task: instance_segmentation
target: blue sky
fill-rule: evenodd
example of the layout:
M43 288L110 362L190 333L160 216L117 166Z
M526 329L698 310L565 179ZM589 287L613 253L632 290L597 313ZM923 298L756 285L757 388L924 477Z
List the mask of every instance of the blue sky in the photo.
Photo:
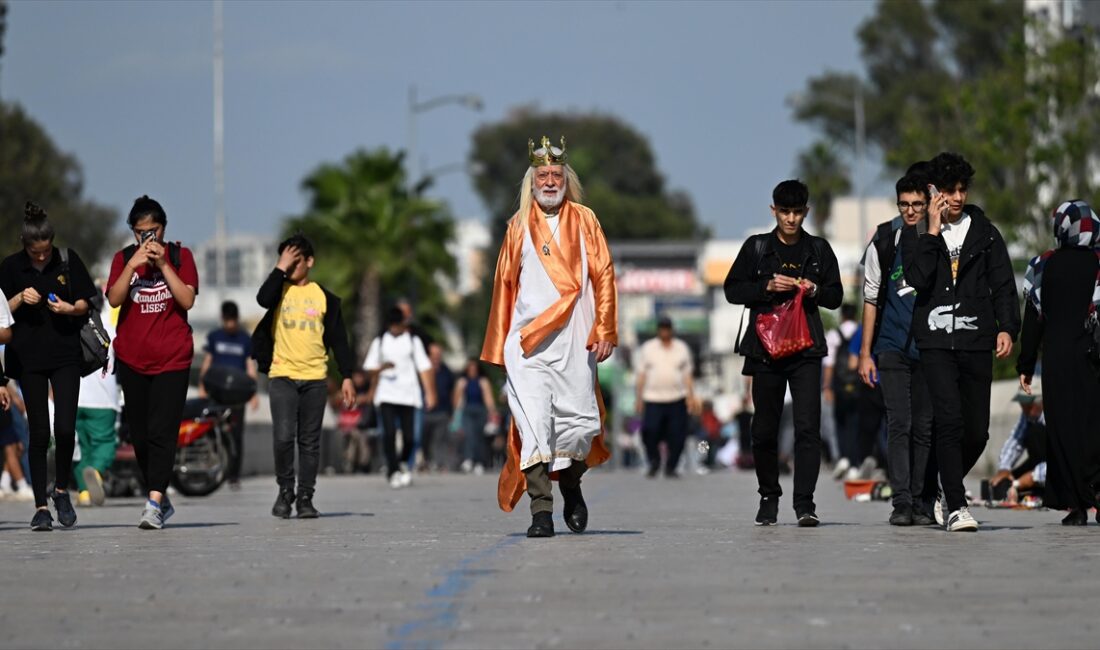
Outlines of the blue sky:
M643 3L225 2L226 198L230 232L273 232L282 218L302 210L301 177L321 162L338 160L357 147L406 147L408 88L415 83L422 99L450 93L478 93L486 105L480 114L454 105L424 113L417 118L418 153L431 169L468 158L471 133L481 124L498 120L516 106L533 104L546 109L596 110L620 116L649 137L670 186L688 191L701 218L721 236L733 236L766 218L771 186L792 173L797 152L813 140L814 132L793 122L784 100L822 70L858 70L857 26L874 11L870 1L777 1L769 2ZM88 196L123 209L144 192L162 200L169 214L171 236L193 244L213 235L214 211L212 147L212 5L208 2L33 2L11 2L5 55L0 61L0 97L22 103L64 149L75 154L83 164ZM448 201L457 217L482 217L485 210L464 173L441 175L432 193Z

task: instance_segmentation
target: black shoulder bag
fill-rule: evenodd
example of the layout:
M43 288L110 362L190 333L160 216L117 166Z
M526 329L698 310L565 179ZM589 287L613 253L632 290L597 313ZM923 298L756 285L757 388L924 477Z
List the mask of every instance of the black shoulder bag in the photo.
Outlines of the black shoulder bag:
M75 318L84 320L79 333L82 355L80 366L81 376L87 376L98 370L105 369L108 363L111 339L103 325L98 309L89 301L89 310L85 316ZM62 264L63 272L68 278L69 296L72 301L72 277L68 259L69 249L59 249Z

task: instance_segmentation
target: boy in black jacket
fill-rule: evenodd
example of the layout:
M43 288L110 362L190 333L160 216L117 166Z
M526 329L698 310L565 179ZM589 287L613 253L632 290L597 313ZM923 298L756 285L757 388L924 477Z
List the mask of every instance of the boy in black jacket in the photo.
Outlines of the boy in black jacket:
M935 451L948 515L943 523L948 531L977 531L978 525L967 508L963 479L980 457L988 440L993 349L999 359L1008 357L1020 328L1019 305L1013 269L1003 237L978 206L965 204L974 169L961 155L942 152L931 161L932 193L926 233L919 233L916 226L905 227L901 242L905 279L918 292L912 327L931 395L935 422ZM943 504L936 502L937 521L943 519Z
M843 294L836 257L827 241L804 232L802 224L808 212L809 189L798 180L786 180L774 188L772 211L778 225L771 233L751 236L743 245L725 281L724 288L728 302L745 305L750 311L748 327L737 351L746 358L742 374L753 377L752 398L756 409L752 424L752 447L761 498L756 525L776 525L778 513L778 500L782 493L778 478L778 431L786 389L789 383L792 396L795 431L795 458L793 503L799 526L815 526L819 523L813 498L821 459L821 395L822 359L828 352L818 306L834 310L841 305ZM799 285L804 287L803 307L813 342L811 347L786 358L775 360L769 356L756 334L756 319L775 306L791 298Z
M279 493L271 513L276 517L288 518L294 505L298 518L315 518L320 515L312 503L319 461L320 436L327 399L328 350L332 349L343 380L341 390L345 408L354 402L357 393L351 379L354 363L342 317L339 298L308 279L314 261L313 244L300 233L280 243L278 263L258 292L257 302L268 311L253 334L253 354L259 370L270 376L269 394L272 414L275 462ZM294 459L296 442L299 462L298 491L296 496Z

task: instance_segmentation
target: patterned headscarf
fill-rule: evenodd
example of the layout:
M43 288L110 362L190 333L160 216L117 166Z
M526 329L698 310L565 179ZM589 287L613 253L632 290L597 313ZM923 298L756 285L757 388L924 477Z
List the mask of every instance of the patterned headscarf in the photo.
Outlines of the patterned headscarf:
M1024 294L1042 316L1041 289L1043 273L1046 263L1055 250L1062 248L1073 248L1092 249L1100 262L1100 219L1087 203L1081 200L1072 200L1061 204L1052 214L1055 243L1054 248L1031 260L1025 273L1024 284ZM1100 271L1098 271L1086 321L1094 319L1100 306Z

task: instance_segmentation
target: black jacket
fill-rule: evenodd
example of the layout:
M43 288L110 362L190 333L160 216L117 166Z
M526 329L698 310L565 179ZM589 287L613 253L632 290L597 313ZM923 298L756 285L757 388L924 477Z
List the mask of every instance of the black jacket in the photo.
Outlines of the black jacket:
M774 246L777 236L775 230L769 233L750 236L744 243L723 284L728 303L746 305L751 311L738 351L747 358L768 364L771 360L756 334L755 323L759 314L770 312L773 306L792 298L793 292L769 293L766 288L773 275L779 272L781 260ZM837 309L843 301L843 291L836 257L827 241L803 231L801 236L807 240L802 264L803 276L818 286L815 297L804 296L803 305L814 346L798 354L804 357L824 357L828 352L818 307Z
M904 228L901 240L903 263L906 280L917 292L912 328L914 338L919 349L994 350L998 332L1007 332L1014 341L1020 331L1020 312L1014 272L1006 245L1001 234L977 206L967 205L963 210L971 217L971 224L963 243L958 262L957 278L952 279L950 255L942 235L919 234L915 225Z
M272 364L274 349L274 337L273 330L274 320L279 311L286 275L282 270L275 268L258 291L257 300L260 306L268 310L252 335L252 356L257 362L259 372L267 374ZM343 378L350 378L354 370L354 362L342 316L340 299L329 291L321 287L326 299L323 340L326 348L332 350L339 371Z

